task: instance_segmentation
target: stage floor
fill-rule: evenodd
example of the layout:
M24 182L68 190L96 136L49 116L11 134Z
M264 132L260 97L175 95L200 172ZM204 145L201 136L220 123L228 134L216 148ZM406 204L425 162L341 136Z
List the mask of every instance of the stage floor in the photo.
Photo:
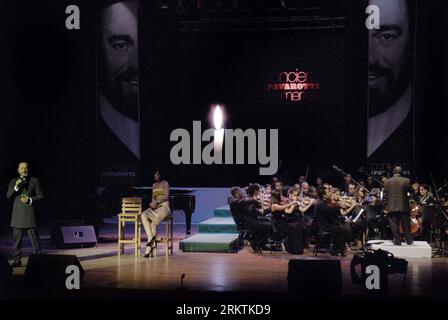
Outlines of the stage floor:
M175 235L175 251L173 256L165 257L162 245L159 249L159 256L151 259L133 256L133 249L129 246L124 256L117 257L117 245L113 238L105 238L106 243L101 243L92 248L61 250L49 247L46 235L42 235L43 241L44 253L65 254L77 255L85 271L85 276L80 288L86 290L100 289L157 290L176 290L180 283L180 275L185 274L184 285L190 290L208 292L249 292L287 294L287 283L288 261L291 259L332 259L328 254L322 253L316 258L308 251L303 255L297 256L277 252L254 255L248 247L237 253L184 253L178 250L178 242L184 235L184 226L177 225ZM396 296L448 298L448 258L408 258L409 265L407 277L403 283L403 275L389 275L390 294ZM340 259L342 267L343 294L349 296L364 295L363 289L351 282L350 273L351 255ZM10 254L12 243L10 236L4 235L0 238L0 250L5 254ZM25 273L25 267L14 269L14 275L19 278ZM25 245L25 255L30 253L28 240ZM111 235L114 227L110 227Z

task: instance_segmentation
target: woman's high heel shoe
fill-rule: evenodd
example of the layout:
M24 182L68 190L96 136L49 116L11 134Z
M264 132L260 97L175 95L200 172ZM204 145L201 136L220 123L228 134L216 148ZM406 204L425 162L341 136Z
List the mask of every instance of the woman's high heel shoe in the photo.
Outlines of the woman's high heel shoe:
M156 238L157 237L153 236L150 241L148 241L146 246L155 247Z
M144 255L145 258L154 257L153 249L154 250L156 246L156 238L157 237L153 236L150 241L147 242L146 247L147 247L146 251Z
M148 246L147 244L147 248L143 257L146 258L150 258L151 256L151 259L154 255L153 253L154 247L152 246Z

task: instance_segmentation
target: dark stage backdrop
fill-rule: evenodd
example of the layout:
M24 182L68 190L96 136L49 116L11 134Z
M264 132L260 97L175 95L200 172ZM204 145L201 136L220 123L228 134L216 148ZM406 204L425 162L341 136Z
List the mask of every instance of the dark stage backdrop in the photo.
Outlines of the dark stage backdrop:
M358 168L365 159L365 142L367 99L366 84L359 80L367 76L366 35L361 29L352 26L363 22L362 12L354 9L354 13L348 12L347 28L340 30L261 31L251 32L177 32L172 18L150 16L141 18L141 47L140 57L142 134L143 170L151 171L151 166L160 163L167 166L172 180L179 185L214 186L227 186L255 181L267 182L271 178L258 175L259 165L170 165L170 148L175 144L169 142L170 132L177 128L185 128L191 133L193 120L202 121L202 129L214 128L209 118L212 103L224 105L226 117L225 128L279 129L279 157L292 176L303 174L308 164L315 173L329 172L333 163L346 168ZM308 84L306 89L295 86L301 82Z

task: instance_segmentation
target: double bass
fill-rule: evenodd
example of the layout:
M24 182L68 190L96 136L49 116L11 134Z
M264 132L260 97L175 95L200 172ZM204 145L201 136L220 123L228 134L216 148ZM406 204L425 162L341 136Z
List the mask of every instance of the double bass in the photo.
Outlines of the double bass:
M410 230L412 237L416 237L420 235L422 230L422 225L420 208L416 201L412 200L410 202L411 211L410 216ZM400 233L404 235L404 229L402 223L400 223L399 228Z

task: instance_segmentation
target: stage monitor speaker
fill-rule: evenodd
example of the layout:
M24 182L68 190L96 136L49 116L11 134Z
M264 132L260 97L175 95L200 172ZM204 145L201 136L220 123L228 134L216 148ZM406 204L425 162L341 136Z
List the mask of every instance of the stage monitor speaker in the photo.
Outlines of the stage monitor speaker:
M60 231L60 227L63 226L79 226L86 225L85 221L80 219L66 219L62 220L51 220L50 223L50 228L51 244L55 245L56 241L56 237Z
M62 289L66 290L66 278L71 275L66 272L68 266L76 266L79 268L80 276L80 282L84 275L84 271L76 255L60 255L38 254L36 255L30 255L25 272L25 284L34 288L43 290L50 289Z
M70 248L77 248L92 247L96 245L97 241L95 231L93 226L89 225L85 226L61 226L57 229L55 237L55 243L57 248L65 249Z
M10 282L13 270L12 269L7 259L1 253L0 256L0 297L4 294L5 294Z
M339 260L289 260L288 279L288 289L290 293L300 296L308 297L339 296L342 290L342 282L341 265Z

